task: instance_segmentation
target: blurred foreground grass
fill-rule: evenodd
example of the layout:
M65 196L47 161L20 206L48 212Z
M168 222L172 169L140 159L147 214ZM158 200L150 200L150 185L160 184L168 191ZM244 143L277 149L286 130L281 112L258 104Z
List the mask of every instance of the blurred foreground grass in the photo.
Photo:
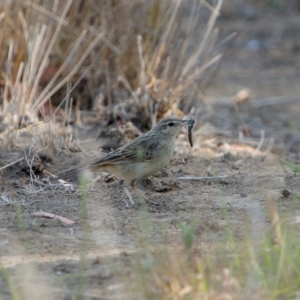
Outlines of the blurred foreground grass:
M270 219L272 224L260 240L252 240L245 231L244 239L236 239L232 237L229 224L228 235L223 242L212 240L205 247L199 245L198 241L194 238L195 222L178 224L182 232L182 242L167 244L168 236L164 245L154 245L149 234L147 211L140 211L144 217L144 226L141 230L140 243L136 245L136 251L127 255L128 265L117 258L112 258L116 264L108 263L112 266L114 280L123 286L122 291L115 299L284 299L298 299L299 295L300 275L300 244L296 225L291 222L284 222L277 212L276 202L269 198ZM0 290L0 299L43 299L48 300L56 298L57 291L69 299L102 299L101 292L103 286L99 281L98 292L94 285L92 295L90 291L90 286L94 263L89 261L89 254L92 250L90 240L89 227L84 224L82 245L80 249L80 260L74 265L76 270L65 275L48 279L39 276L38 264L34 267L28 264L21 267L16 267L22 275L17 282L12 274L13 269L7 268L0 264L0 277L7 287L4 295ZM82 200L82 217L86 221L86 200ZM65 283L72 283L73 289L60 287ZM30 287L35 277L34 293Z
M0 147L2 152L16 148L21 149L34 146L36 151L43 147L54 147L57 151L57 131L53 126L48 134L34 127L34 133L27 143L17 143L22 129L30 129L41 121L43 125L54 122L60 117L68 125L72 109L76 110L76 121L80 121L80 113L85 109L96 113L96 119L107 123L134 120L142 129L150 128L155 121L171 113L189 113L192 101L201 101L201 84L206 73L221 57L214 47L218 33L213 26L223 1L217 1L214 8L206 4L206 12L207 26L200 31L196 48L191 50L194 34L198 25L196 12L203 8L198 1L192 1L188 11L189 17L184 25L179 17L181 1L162 2L157 0L145 1L16 1L6 1L2 3L0 17L1 26L0 51L1 68L0 81L1 126ZM124 299L299 299L300 275L300 246L298 234L293 225L283 222L277 211L275 202L270 198L268 202L272 225L261 241L253 242L246 232L243 240L236 241L228 224L227 243L213 241L208 248L200 250L194 238L195 223L178 224L182 231L182 242L172 247L153 247L149 239L142 242L142 249L130 255L130 278L121 274L118 280L126 285ZM40 276L36 269L25 269L22 283L13 281L10 269L0 264L1 280L5 283L8 296L0 290L0 299L57 299L52 290L64 280L78 279L78 286L65 297L83 299L93 298L86 293L89 278L84 273L90 248L86 212L87 195L83 194L82 199L83 238L79 271L49 282ZM22 234L25 230L21 212L17 210L18 224L26 255L31 246ZM35 272L36 283L41 286L41 291L34 293L28 286L28 275ZM144 214L145 230L147 230L147 214ZM57 113L61 109L62 117Z

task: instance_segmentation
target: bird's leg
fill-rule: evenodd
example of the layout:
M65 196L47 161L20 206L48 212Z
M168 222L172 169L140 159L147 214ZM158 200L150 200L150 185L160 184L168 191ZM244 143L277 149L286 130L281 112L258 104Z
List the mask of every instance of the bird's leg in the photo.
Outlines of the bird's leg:
M138 189L135 184L137 182L133 181L131 183L132 190L136 192L136 194L137 194L144 199L147 204L150 205L159 206L163 204L157 203L156 203L150 200L145 196L143 192Z
M117 187L122 186L130 202L130 205L125 199L121 199L125 202L125 208L130 208L135 207L135 203L127 188L123 185L123 180L119 180L108 184L108 186L116 188Z
M125 207L126 208L130 208L135 206L135 203L130 193L126 187L124 186L123 188L131 204L130 206L126 200L124 200L126 204Z

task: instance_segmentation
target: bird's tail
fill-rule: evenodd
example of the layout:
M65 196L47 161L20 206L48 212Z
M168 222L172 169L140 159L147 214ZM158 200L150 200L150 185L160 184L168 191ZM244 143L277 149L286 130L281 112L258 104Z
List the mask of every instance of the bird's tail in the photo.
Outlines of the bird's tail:
M82 168L72 169L63 173L56 175L51 174L52 176L52 178L50 178L50 181L56 181L61 179L63 180L66 178L76 175L77 179L82 180L80 179L84 179L91 178L93 173L92 174L92 170L88 167L89 168Z
M50 179L50 181L56 181L61 179L65 179L74 175L79 175L80 171L82 171L82 169L80 169L76 168L78 169L74 169L61 173L57 175L50 174L53 176Z

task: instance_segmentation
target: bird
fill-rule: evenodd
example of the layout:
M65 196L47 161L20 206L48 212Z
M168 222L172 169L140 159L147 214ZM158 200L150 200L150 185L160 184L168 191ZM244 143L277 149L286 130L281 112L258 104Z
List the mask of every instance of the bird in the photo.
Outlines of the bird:
M136 181L142 179L148 178L149 176L153 175L168 165L173 155L176 140L183 126L188 125L188 119L170 118L166 118L157 123L151 130L137 137L123 146L107 154L101 158L88 165L85 169L88 169L92 171L101 171L106 172L118 178L123 181L123 187L125 192L131 203L131 206L127 203L126 207L135 206L135 203L126 186L130 185L133 191L138 195L144 199L147 204L154 205L158 204L149 200L136 186ZM64 178L80 171L82 169L78 169L68 172L66 175L58 176L58 178Z

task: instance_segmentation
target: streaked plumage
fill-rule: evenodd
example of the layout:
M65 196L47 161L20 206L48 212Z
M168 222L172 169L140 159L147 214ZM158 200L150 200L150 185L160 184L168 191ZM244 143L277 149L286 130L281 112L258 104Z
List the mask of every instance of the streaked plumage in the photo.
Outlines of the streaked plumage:
M175 118L169 118L161 121L150 131L136 138L124 146L113 151L89 165L87 168L96 171L105 171L117 177L125 182L125 184L130 184L135 191L140 195L144 197L147 202L151 202L135 187L136 180L146 178L156 173L167 165L172 157L176 139L182 127L186 124L187 120L183 120ZM63 177L69 176L80 170L75 170L70 172Z

